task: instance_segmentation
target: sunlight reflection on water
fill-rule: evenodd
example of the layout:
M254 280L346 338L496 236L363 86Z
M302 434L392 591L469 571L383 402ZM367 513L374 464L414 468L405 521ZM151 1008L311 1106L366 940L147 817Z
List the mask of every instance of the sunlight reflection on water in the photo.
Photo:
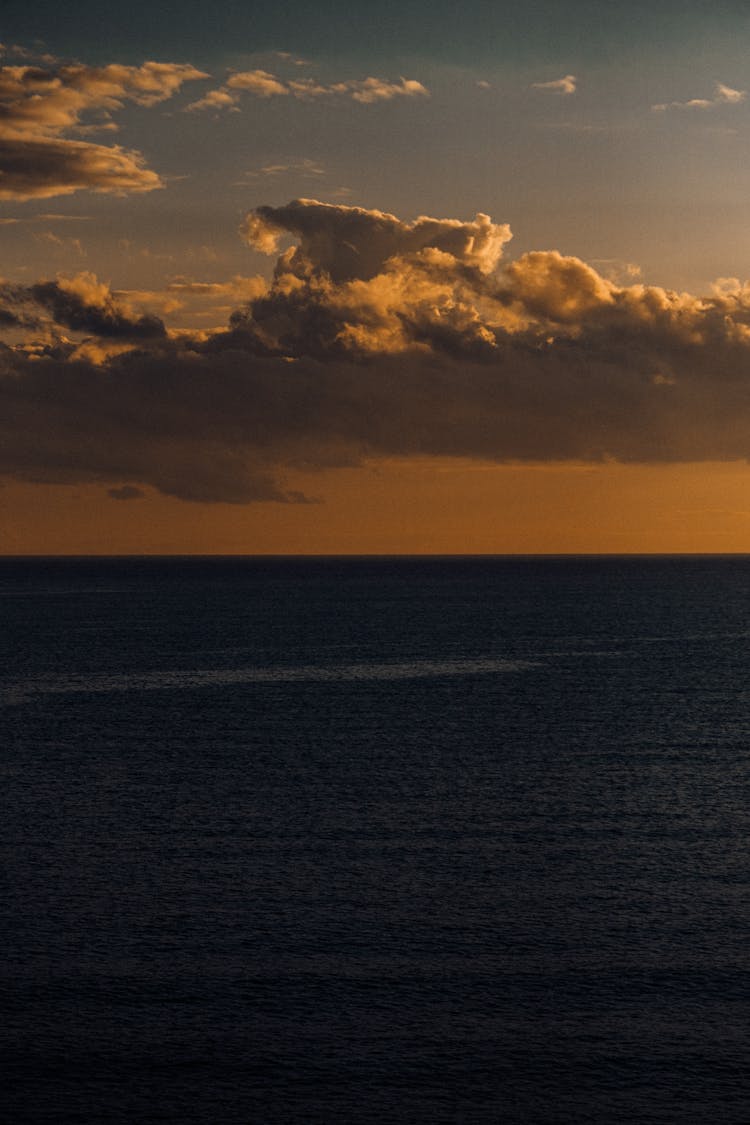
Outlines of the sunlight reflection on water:
M233 667L213 669L174 669L158 670L145 674L118 674L86 675L28 679L7 685L2 696L4 703L21 703L28 695L144 691L170 689L177 690L227 685L305 682L348 682L385 681L474 675L513 672L538 666L538 662L530 661L485 658L472 660L438 661L419 660L378 663L354 663L327 666L316 665L264 667Z

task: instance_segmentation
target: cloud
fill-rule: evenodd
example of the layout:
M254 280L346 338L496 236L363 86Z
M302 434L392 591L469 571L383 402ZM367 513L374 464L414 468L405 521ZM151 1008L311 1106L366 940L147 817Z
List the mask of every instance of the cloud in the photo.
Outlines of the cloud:
M285 96L301 100L311 100L323 97L343 97L350 98L362 104L371 104L399 97L428 97L430 92L423 84L413 79L400 78L397 82L371 76L361 80L349 80L326 84L311 78L287 80L276 76L264 70L248 71L231 74L224 86L209 92L202 98L189 104L185 109L191 112L207 109L236 109L242 92L248 92L262 98Z
M591 260L590 264L594 266L608 281L623 285L630 284L640 280L642 276L642 270L639 264L616 258L598 258Z
M85 272L69 277L61 275L54 281L41 281L29 286L14 285L0 282L0 301L8 313L14 316L18 322L39 326L41 317L71 330L106 339L151 340L166 336L166 331L161 320L153 315L136 315L127 305L116 301L109 286L100 282L92 273Z
M172 280L167 287L168 292L189 295L232 297L236 300L244 298L249 299L259 296L259 290L265 290L265 284L260 277L245 277L237 275L228 282L198 282L183 278L177 278Z
M107 285L98 282L93 274L85 273L71 278L59 278L55 281L41 282L28 287L27 293L34 302L46 309L56 323L77 331L105 338L153 339L165 336L164 325L158 317L152 316L133 317L115 302Z
M171 329L187 330L203 324L211 328L220 328L225 326L230 316L239 304L246 305L266 291L266 283L261 276L250 277L236 275L225 282L205 282L183 277L174 277L163 290L154 292L117 291L112 294L117 303L123 302L132 314L136 309L145 315L156 310L164 317Z
M42 231L33 234L33 239L37 243L55 251L60 251L70 253L71 251L81 258L86 257L87 252L79 238L63 238L50 231Z
M163 185L158 175L146 167L142 154L114 145L105 145L78 139L82 135L95 130L115 131L117 127L110 117L128 101L148 108L172 96L186 82L209 77L189 65L149 62L137 67L113 64L101 67L72 64L0 66L0 199L24 200L66 195L82 189L119 194L150 191ZM94 115L93 124L84 124L82 118L89 113Z
M192 112L202 110L218 110L227 109L233 112L237 112L237 99L236 95L224 88L220 88L209 91L201 98L189 104L185 107L186 112Z
M267 254L275 253L282 238L286 235L299 239L298 248L280 258L279 267L290 272L323 272L336 281L354 277L366 279L381 271L389 258L430 248L448 253L452 258L488 272L498 264L504 245L511 237L510 228L505 224L495 224L485 215L479 213L473 221L443 220L421 217L411 223L404 223L392 214L350 206L326 204L315 200L301 199L282 207L259 207L247 215L241 227L241 233L250 246Z
M145 166L144 158L138 153L125 150L118 146L107 146L72 140L41 140L3 139L0 135L0 199L25 200L67 195L83 189L120 194L151 191L164 185L159 176Z
M40 52L22 45L16 44L4 44L0 43L0 57L7 55L20 59L42 63L54 64L59 61L56 57L47 52Z
M713 98L696 98L685 101L674 101L667 103L661 103L651 106L653 112L664 112L671 108L683 109L711 109L725 105L738 105L746 99L746 91L734 89L717 81L714 88L715 92Z
M402 96L411 97L418 96L422 97L429 96L427 88L421 83L415 80L402 78L397 82L391 82L377 78L369 77L362 81L339 83L331 88L331 92L349 94L356 101L365 104L371 104L377 101L388 100Z
M639 283L618 284L581 260L549 249L502 259L511 231L482 214L469 221L423 217L407 222L387 213L298 199L284 207L259 207L243 222L243 237L270 254L287 238L294 244L279 254L271 283L236 278L215 298L240 302L220 331L166 333L160 321L138 316L91 275L0 289L0 315L11 336L36 318L48 317L42 337L0 347L0 473L31 482L99 481L114 489L150 487L187 500L237 503L305 500L284 483L288 471L351 465L386 456L443 456L495 461L658 462L747 459L750 455L750 285L724 278L710 295L700 297ZM177 299L213 285L184 279L172 282ZM93 334L81 345L50 329L50 320L68 330Z
M120 487L115 487L108 489L108 495L112 498L118 501L127 501L145 498L145 492L136 486L126 484Z
M90 221L90 216L69 214L71 215L52 213L44 213L41 214L23 217L4 217L0 218L0 226L8 225L29 224L33 224L41 222L75 222Z
M86 215L51 213L43 213L32 217L27 221L36 222L72 222L91 221L91 217Z
M285 82L262 70L235 73L227 80L227 87L232 90L248 91L262 97L283 96L289 94L290 88Z
M275 177L283 175L297 175L307 178L316 178L326 175L325 167L319 162L306 157L296 160L267 164L256 170L249 171L244 174L247 180L262 177Z
M578 79L575 75L568 74L559 79L550 81L533 83L532 88L538 89L565 96L571 95L576 92Z
M289 52L280 50L274 52L276 57L299 67L304 66L310 66L311 64L310 60L298 57Z

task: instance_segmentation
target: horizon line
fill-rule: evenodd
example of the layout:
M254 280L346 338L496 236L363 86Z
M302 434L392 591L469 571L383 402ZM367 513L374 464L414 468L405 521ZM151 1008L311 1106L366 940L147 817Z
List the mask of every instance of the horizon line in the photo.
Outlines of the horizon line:
M96 561L117 560L370 560L487 559L517 559L688 558L750 558L750 551L655 551L605 552L588 551L584 552L381 552L280 553L272 552L248 553L187 553L183 552L153 553L32 553L0 554L0 564L4 561L59 560Z

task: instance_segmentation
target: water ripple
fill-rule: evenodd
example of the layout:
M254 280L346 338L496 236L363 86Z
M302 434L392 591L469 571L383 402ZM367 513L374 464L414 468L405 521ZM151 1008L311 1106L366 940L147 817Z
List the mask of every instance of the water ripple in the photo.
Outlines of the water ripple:
M56 677L26 679L5 685L1 697L5 703L20 703L29 695L124 692L172 689L180 690L218 686L312 682L359 682L403 680L496 674L518 671L538 666L534 661L482 658L484 659L439 661L417 660L376 663L350 663L338 665L312 665L259 667L255 666L208 669L163 669L140 674L107 673L95 675L72 675Z

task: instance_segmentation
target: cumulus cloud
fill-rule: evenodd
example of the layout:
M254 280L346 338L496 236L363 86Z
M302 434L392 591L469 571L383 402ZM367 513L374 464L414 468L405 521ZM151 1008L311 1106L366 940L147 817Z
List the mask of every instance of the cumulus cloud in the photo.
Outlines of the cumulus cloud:
M149 486L182 499L242 503L257 501L298 502L303 499L283 482L288 471L347 465L382 456L431 455L501 461L608 460L655 462L738 459L750 456L750 286L725 278L705 297L642 284L618 284L581 260L549 249L502 259L510 229L481 214L467 221L421 217L408 223L384 212L298 200L285 206L256 208L242 225L249 244L275 254L285 239L293 243L279 254L271 284L248 278L226 283L239 304L222 330L170 333L139 318L90 275L0 290L0 316L11 338L35 311L71 331L93 333L85 345L55 333L0 348L0 473L30 481L100 481L117 490ZM210 283L174 281L177 297Z
M711 109L726 105L736 105L744 101L746 97L746 91L735 89L717 81L714 86L714 98L695 98L685 101L674 101L667 103L660 103L652 106L652 110L656 112L664 112L672 108L681 109Z
M47 310L54 321L73 330L101 337L124 337L130 339L153 339L165 336L164 326L159 318L151 315L137 317L130 315L128 310L118 306L113 298L108 285L98 282L94 275L86 273L71 278L60 277L55 281L39 282L27 288L27 295L36 303Z
M92 273L85 272L69 277L61 275L55 280L41 281L26 287L0 282L0 306L19 323L38 326L46 321L87 335L109 339L121 338L128 340L147 339L152 340L166 336L166 331L161 320L153 315L138 315L126 304L116 301L109 286L101 282Z
M189 104L186 108L190 112L208 109L236 109L242 92L246 92L262 98L285 96L305 100L336 96L350 98L362 104L371 104L400 97L429 96L429 91L424 85L416 80L401 77L397 82L371 76L361 80L349 80L326 84L311 78L286 80L259 68L252 71L232 73L222 87L210 91L202 98Z
M495 224L485 214L478 214L473 221L443 220L421 217L410 223L404 223L392 214L350 206L327 204L315 200L301 199L282 207L259 207L247 215L241 227L241 233L250 246L267 254L275 253L282 238L290 235L299 240L297 247L283 255L277 268L290 272L327 274L336 282L353 277L368 279L381 271L388 259L430 248L448 253L455 261L475 266L487 273L500 261L504 244L512 237L508 224Z
M574 75L569 74L559 79L543 82L532 83L533 88L565 96L574 94L576 91L578 78Z
M0 199L24 200L70 194L81 189L114 193L145 192L163 185L158 175L146 167L142 154L114 145L105 145L80 139L86 133L98 130L113 131L117 128L111 117L128 101L150 107L174 95L185 82L208 77L190 65L148 62L138 67L113 64L101 67L52 63L48 65L0 66ZM95 118L92 124L83 123L88 114Z

